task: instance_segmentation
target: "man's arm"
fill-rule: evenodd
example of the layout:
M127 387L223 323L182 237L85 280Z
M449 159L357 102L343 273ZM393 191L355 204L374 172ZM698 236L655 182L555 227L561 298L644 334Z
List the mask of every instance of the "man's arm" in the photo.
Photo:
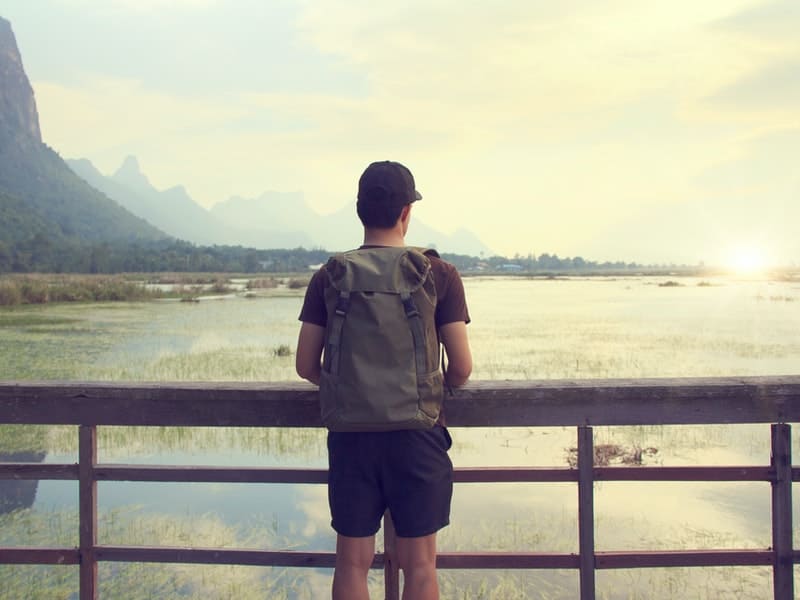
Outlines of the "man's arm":
M463 385L470 376L472 369L472 358L467 335L466 325L465 321L456 321L440 326L440 338L444 345L447 358L447 363L445 377L447 382L450 386L457 387Z
M300 331L298 339L296 355L296 372L302 378L307 380L315 385L319 385L321 366L321 359L324 343L325 328L308 322L303 322Z

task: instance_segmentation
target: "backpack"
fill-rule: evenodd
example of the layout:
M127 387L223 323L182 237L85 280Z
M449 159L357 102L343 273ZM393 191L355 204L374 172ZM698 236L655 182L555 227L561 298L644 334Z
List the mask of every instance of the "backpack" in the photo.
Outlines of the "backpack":
M320 403L323 424L331 431L383 431L430 428L437 422L443 399L443 375L439 368L440 348L435 321L436 293L429 255L439 256L435 251L404 247L379 247L354 250L332 256L325 266L331 285L326 287L325 300L328 318L320 383Z

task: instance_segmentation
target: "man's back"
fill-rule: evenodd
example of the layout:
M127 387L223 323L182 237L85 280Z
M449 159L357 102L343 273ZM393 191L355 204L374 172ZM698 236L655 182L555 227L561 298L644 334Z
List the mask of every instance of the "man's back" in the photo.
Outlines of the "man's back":
M442 413L432 428L383 431L328 431L328 492L333 527L337 534L337 558L333 584L333 600L362 600L368 597L366 579L374 554L375 536L385 511L390 509L398 538L396 545L398 563L404 574L403 599L428 600L439 598L436 577L436 532L448 524L452 491L452 464L447 453L451 442ZM364 366L362 389L352 390L352 396L365 395L377 404L393 395L391 382L369 383L369 368L381 364L408 371L406 358L413 356L415 371L440 373L438 363L428 362L418 367L412 335L390 334L372 346L365 356L359 357L358 335L344 345L343 324L351 307L345 307L353 290L349 284L340 289L325 267L316 273L309 284L300 316L301 326L296 355L297 374L313 383L327 385L334 364L350 361ZM360 178L357 211L364 227L364 254L408 255L404 240L409 224L412 204L421 198L410 171L399 163L385 162L371 164ZM428 257L431 305L434 323L427 338L441 340L448 358L448 368L442 375L452 386L460 385L468 378L472 363L465 327L469 320L462 281L454 267L437 257ZM392 303L380 302L378 313L384 313ZM405 317L419 311L416 307L405 311ZM383 268L377 268L379 281L385 274ZM365 306L368 293L376 290L363 289ZM398 337L413 341L404 345Z

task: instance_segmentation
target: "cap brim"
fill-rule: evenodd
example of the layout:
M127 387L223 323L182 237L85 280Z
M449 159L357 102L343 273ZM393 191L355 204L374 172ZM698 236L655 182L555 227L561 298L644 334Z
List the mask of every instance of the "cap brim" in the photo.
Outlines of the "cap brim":
M414 201L418 201L422 199L422 194L421 196L420 192L415 190L415 196Z

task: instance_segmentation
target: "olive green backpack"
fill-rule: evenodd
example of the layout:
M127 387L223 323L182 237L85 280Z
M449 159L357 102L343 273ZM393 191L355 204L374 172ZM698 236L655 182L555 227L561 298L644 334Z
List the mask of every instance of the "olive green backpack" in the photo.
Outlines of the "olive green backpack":
M381 247L354 250L333 256L325 266L331 285L326 287L325 300L328 315L320 387L322 421L331 431L382 431L430 428L437 422L443 398L443 377L439 367L440 347L435 323L436 293L430 260L426 254L436 255L435 251L404 247Z

